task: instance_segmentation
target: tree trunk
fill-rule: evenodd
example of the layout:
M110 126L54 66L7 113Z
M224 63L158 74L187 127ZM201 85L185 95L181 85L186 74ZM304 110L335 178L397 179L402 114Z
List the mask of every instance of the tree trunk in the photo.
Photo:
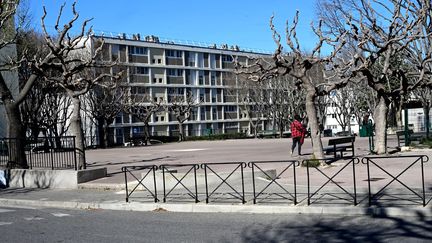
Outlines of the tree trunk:
M108 134L108 123L105 118L104 120L103 118L102 133L102 137L99 138L102 139L103 139L103 148L107 148L109 147Z
M80 108L81 105L80 100L78 97L71 97L72 101L73 107L71 118L71 123L70 127L72 135L75 136L76 153L77 157L78 168L81 169L85 169L86 165L85 156L84 142L83 135Z
M401 101L397 103L395 111L397 113L395 114L396 120L396 124L398 128L403 126L402 119L402 115L403 103L405 103Z
M382 154L386 153L386 133L387 121L388 105L385 100L384 97L380 97L376 108L375 109L374 113L375 131L375 152L378 154Z
M181 122L179 122L179 142L184 141L183 128L183 123Z
M316 159L323 159L324 157L324 153L323 153L321 137L319 135L319 128L318 121L317 112L314 101L315 98L314 91L308 91L307 95L306 96L306 112L309 119L309 123L311 131L311 136L313 148L313 154Z
M105 119L101 117L97 117L99 118L96 118L97 124L97 131L99 142L99 146L102 148L107 148L108 144L107 139L108 137L106 133L107 133L107 127Z
M26 158L25 153L25 142L26 138L22 123L18 105L12 101L5 101L4 107L6 112L8 125L7 136L11 139L9 145L8 143L9 149L9 161L7 165L8 168L21 168L25 169L29 168Z
M279 121L279 138L282 138L283 134L283 130L284 128L283 124L283 120L280 116Z
M150 128L149 125L148 121L144 123L144 140L145 140L144 142L146 146L149 144L150 144L150 140L149 129Z

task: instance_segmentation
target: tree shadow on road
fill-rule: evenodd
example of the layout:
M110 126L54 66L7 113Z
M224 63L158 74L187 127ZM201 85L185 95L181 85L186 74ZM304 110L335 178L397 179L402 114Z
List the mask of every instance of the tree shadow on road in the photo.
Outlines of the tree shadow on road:
M365 207L365 216L355 216L305 215L301 216L301 220L294 221L289 219L290 215L287 216L287 222L281 222L269 225L253 225L243 230L241 237L242 241L247 242L298 242L302 241L313 242L392 242L397 240L421 242L428 242L432 241L432 219L419 210L413 209L406 209L411 212L415 217L402 217L389 215L386 208L382 207L372 215L369 207ZM293 217L300 217L300 215L290 216Z

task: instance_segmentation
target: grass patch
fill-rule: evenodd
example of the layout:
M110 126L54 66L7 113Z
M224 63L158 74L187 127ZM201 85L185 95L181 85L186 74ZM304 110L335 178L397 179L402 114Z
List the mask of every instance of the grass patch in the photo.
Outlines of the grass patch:
M428 146L430 148L432 148L432 139L430 138L423 138L420 142L421 145Z
M320 166L321 164L319 160L317 159L313 159L309 160L306 160L302 162L302 167L313 167L315 168Z
M186 140L188 141L192 141L211 140L217 140L236 139L243 139L248 138L246 134L244 133L228 133L226 134L215 134L199 136L195 136L187 137Z

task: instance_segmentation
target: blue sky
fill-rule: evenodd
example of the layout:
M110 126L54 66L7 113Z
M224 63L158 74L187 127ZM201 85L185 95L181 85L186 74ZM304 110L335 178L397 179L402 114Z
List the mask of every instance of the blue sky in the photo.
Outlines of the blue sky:
M275 24L279 32L285 32L285 20L292 20L297 8L300 12L300 22L298 30L298 35L304 50L311 50L315 43L315 38L310 28L310 22L314 19L315 7L315 0L270 0L266 1L254 0L219 0L215 1L201 0L125 0L121 1L115 0L78 0L77 5L77 10L80 14L80 19L94 18L92 23L94 30L107 32L132 34L139 33L143 36L148 35L154 35L165 38L196 41L208 43L238 45L243 48L249 48L273 51L275 47L269 27L269 19L273 13L275 17ZM36 28L40 28L40 18L42 14L42 5L46 5L48 13L47 26L53 26L59 8L65 1L51 0L29 0L29 6L32 13ZM66 0L65 19L70 16L72 1Z

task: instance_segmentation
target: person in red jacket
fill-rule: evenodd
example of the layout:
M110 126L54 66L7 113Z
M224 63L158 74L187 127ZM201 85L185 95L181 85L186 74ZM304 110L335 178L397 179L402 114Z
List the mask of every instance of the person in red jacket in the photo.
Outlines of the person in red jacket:
M294 120L291 124L291 134L293 142L291 149L291 155L292 155L296 146L298 147L298 155L301 155L301 145L303 144L306 131L305 127L303 125L300 120L300 116L296 114L295 116L294 114Z

